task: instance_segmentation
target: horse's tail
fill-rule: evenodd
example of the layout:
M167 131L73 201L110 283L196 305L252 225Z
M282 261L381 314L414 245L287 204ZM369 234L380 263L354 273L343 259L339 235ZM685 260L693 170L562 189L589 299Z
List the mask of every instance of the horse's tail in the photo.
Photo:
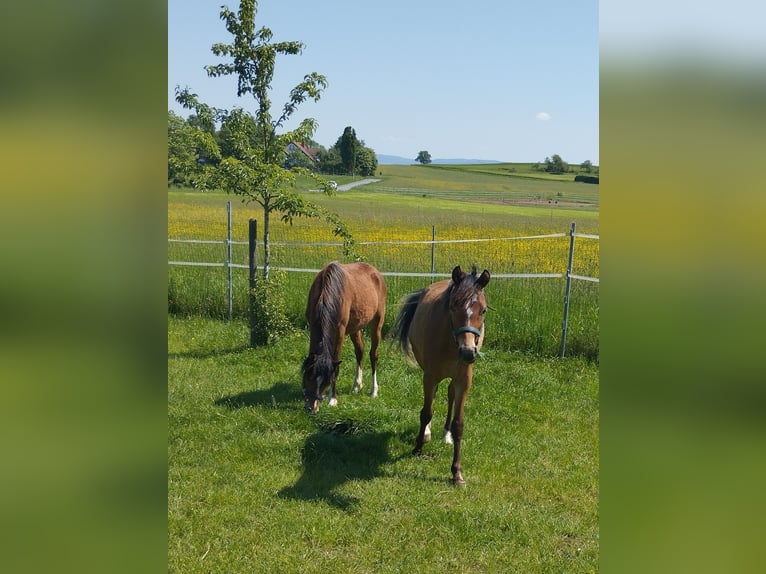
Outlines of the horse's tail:
M402 301L400 310L392 328L392 334L400 349L411 364L414 358L410 341L409 340L409 332L416 310L425 290L421 290L410 294Z

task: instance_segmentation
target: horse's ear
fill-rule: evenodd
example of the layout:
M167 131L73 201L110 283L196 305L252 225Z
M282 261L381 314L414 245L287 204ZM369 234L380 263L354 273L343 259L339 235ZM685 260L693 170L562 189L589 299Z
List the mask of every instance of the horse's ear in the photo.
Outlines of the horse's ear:
M477 281L477 285L481 288L483 288L489 283L490 279L490 275L489 271L485 269L480 276Z
M452 280L455 285L459 284L465 276L466 274L462 271L460 266L458 265L453 269L452 274Z

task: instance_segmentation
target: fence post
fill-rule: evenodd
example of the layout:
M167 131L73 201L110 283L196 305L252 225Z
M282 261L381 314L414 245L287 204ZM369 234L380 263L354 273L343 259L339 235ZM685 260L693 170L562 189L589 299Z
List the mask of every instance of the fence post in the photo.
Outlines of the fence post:
M562 326L562 337L560 351L560 356L562 359L565 355L566 338L568 329L568 317L571 286L571 275L573 263L573 258L575 237L576 223L573 221L571 225L569 255L567 268L564 307L564 314Z
M231 202L229 201L226 206L227 210L227 237L226 241L227 251L226 259L227 277L227 289L228 317L229 321L232 321L233 309L233 296L232 273L232 219Z
M250 343L251 347L256 347L257 345L255 330L255 302L254 293L257 265L257 220L253 219L249 219L248 239L249 245L249 313Z
M435 226L432 226L432 233L431 256L431 282L433 283L435 280L435 251L436 231Z

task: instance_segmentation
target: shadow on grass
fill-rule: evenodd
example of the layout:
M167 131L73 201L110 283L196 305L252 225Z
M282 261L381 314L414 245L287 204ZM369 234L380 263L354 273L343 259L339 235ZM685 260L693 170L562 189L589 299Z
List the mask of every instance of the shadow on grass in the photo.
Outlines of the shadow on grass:
M193 350L182 352L178 352L168 353L168 359L188 358L199 359L204 359L229 355L233 354L237 354L250 349L250 345L242 345L224 349L198 350Z
M282 498L324 502L333 507L346 511L351 511L361 501L356 497L340 492L341 487L349 481L368 480L384 475L381 467L391 461L388 446L389 441L393 434L389 432L359 432L351 420L331 425L307 437L301 452L303 473L294 485L286 487L279 491L278 496Z
M225 407L233 410L243 408L259 406L268 406L276 408L302 409L303 401L303 395L300 386L293 382L290 383L282 381L277 383L269 389L258 390L239 393L231 396L221 398L215 401L215 405Z

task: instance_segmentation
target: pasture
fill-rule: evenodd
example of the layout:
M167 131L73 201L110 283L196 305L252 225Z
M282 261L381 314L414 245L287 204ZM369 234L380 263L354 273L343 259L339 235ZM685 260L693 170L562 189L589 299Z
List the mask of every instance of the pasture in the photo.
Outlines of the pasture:
M441 384L434 407L434 439L425 445L423 458L412 456L422 398L420 370L407 365L393 347L382 345L379 367L380 397L373 399L366 394L370 379L369 362L365 362L366 386L360 394L350 394L355 369L351 344L344 344L336 408L324 406L315 419L304 413L299 370L309 344L304 331L269 348L247 349L247 325L197 317L168 319L168 411L169 417L168 572L222 572L595 572L598 564L598 367L584 358L543 359L520 353L488 349L475 365L474 384L466 406L463 463L466 489L450 485L452 447L441 442L438 430L446 413L446 382Z
M338 383L338 407L323 406L315 418L304 413L300 367L310 344L303 313L313 273L286 273L284 293L295 333L267 348L248 348L246 271L235 275L235 315L229 323L224 318L224 269L169 267L168 302L168 571L173 572L597 572L599 547L598 510L598 284L573 283L567 359L557 359L563 300L563 279L492 279L486 289L489 306L484 354L474 365L474 383L466 405L462 460L466 489L450 486L452 447L439 440L446 409L446 380L440 386L434 404L434 436L421 457L412 456L422 403L421 370L408 364L388 339L381 346L378 368L379 398L369 398L370 364L365 356L363 391L351 395L355 366L351 341L345 341ZM362 245L367 241L403 239L430 240L433 225L439 239L505 237L566 231L575 220L581 233L598 234L597 186L524 178L537 188L532 194L593 194L596 199L584 207L585 200L535 205L509 201L529 193L500 174L406 166L381 166L381 182L328 197L311 195L347 221L366 260L384 270L429 272L430 246ZM437 245L436 273L448 273L455 264L495 272L565 270L568 238L537 241ZM247 219L262 219L258 206L243 206L231 195L185 191L168 193L168 236L177 238L222 239L225 235L225 202L233 201L234 240L246 241ZM342 257L338 247L305 244L335 239L321 222L297 219L292 227L273 220L274 265L316 267ZM428 277L386 277L389 293L384 337L388 334L402 296L429 283ZM169 244L169 259L222 260L223 245L189 247ZM598 241L580 241L575 273L598 277ZM235 260L247 262L246 247L236 245Z

